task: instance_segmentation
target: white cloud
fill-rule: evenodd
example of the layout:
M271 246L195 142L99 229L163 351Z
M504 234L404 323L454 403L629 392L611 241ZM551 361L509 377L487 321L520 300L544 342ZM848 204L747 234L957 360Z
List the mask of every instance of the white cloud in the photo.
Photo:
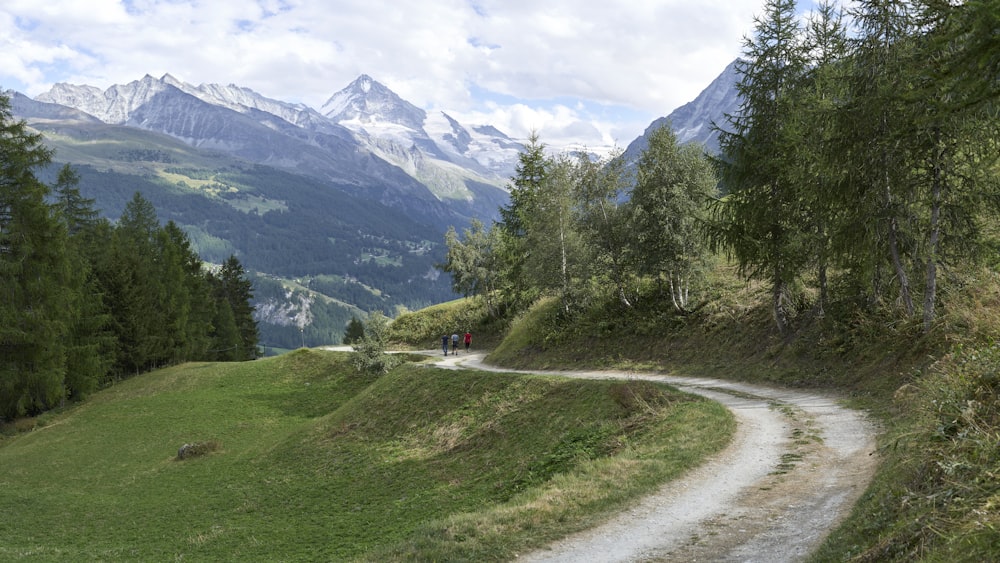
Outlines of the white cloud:
M652 120L691 100L740 53L743 36L752 31L752 17L763 5L749 0L619 0L428 0L416 3L381 0L270 0L211 2L204 0L5 0L0 7L0 86L35 96L60 81L102 87L167 73L190 83L234 83L278 99L318 106L362 73L367 73L419 107L445 109L455 116L491 124L517 137L532 129L564 139L577 135L588 145L631 142ZM596 115L595 107L607 107L606 115ZM629 123L615 122L625 114ZM570 102L582 99L585 108Z

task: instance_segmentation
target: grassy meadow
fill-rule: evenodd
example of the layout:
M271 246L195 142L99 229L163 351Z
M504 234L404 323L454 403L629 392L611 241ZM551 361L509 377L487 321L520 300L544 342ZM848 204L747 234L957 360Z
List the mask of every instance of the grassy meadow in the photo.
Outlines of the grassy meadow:
M725 446L734 427L730 414L714 403L645 382L583 381L442 369L412 361L377 379L353 371L348 353L302 350L253 362L184 364L136 377L94 394L88 401L6 429L0 440L0 561L152 561L187 560L278 561L509 560L518 553L595 522ZM196 455L177 457L184 443Z

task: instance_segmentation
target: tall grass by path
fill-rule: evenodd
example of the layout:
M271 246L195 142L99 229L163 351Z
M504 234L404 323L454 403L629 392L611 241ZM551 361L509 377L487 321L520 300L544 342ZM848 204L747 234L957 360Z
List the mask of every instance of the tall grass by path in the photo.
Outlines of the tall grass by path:
M241 364L188 364L140 376L94 395L92 399L48 420L46 426L0 441L0 559L35 561L257 560L262 561L366 560L499 560L595 521L722 448L733 430L732 417L718 405L659 386L640 389L639 382L569 381L559 378L465 372L408 364L377 380L354 372L347 354L304 351ZM213 444L215 449L199 457L177 460L178 447L195 442ZM628 400L639 392L644 401Z

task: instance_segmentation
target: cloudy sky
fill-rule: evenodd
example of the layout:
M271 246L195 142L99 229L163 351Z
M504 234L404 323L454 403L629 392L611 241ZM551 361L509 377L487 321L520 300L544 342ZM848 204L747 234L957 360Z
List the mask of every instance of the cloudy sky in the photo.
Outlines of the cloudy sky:
M580 143L592 148L628 145L652 121L691 100L741 53L743 38L752 32L754 15L760 15L762 0L34 0L3 0L0 4L0 87L36 97L57 82L107 87L137 80L148 74L158 78L167 73L189 84L213 83L242 85L270 98L306 104L319 109L327 99L364 72L414 104L428 110L443 110L468 125L490 124L519 139L536 129L546 144Z

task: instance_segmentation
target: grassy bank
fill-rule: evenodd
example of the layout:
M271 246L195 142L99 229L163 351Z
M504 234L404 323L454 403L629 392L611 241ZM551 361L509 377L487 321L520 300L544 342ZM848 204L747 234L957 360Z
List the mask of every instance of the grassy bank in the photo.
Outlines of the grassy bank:
M284 560L501 560L589 524L651 490L725 445L734 423L725 410L710 402L641 382L580 381L446 370L409 363L376 380L353 372L347 354L303 350L274 358L239 364L188 364L140 376L98 393L84 403L48 416L30 431L9 429L0 442L0 559L34 561ZM183 460L177 453L188 443Z
M884 427L879 450L882 462L877 478L849 519L815 555L815 561L1000 561L1000 348L995 343L1000 334L1000 275L985 271L964 274L955 291L946 293L943 313L930 333L925 333L919 320L901 321L898 315L854 314L849 304L831 304L822 316L811 310L798 311L795 333L781 338L774 332L765 288L721 277L707 305L692 314L679 315L661 300L649 299L633 310L623 310L614 303L566 317L554 301L545 301L513 321L510 335L488 356L490 361L512 368L545 368L594 367L662 371L682 375L702 375L822 390L842 396L852 405L869 411Z

